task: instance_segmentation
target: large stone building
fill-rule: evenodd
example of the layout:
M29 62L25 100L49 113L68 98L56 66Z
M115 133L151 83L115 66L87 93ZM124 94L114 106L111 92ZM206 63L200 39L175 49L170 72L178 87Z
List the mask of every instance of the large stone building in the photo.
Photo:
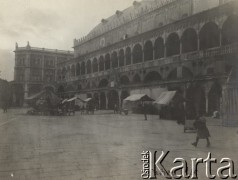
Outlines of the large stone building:
M133 5L123 11L116 11L114 15L106 19L102 19L101 23L91 30L87 36L74 41L74 58L58 64L57 69L58 93L64 96L71 96L78 94L83 97L94 97L101 109L113 107L115 103L121 104L122 100L130 94L139 93L145 93L155 98L161 89L176 90L182 94L188 101L187 106L192 112L211 113L216 110L220 111L220 106L222 99L222 89L225 84L230 71L237 64L238 18L237 12L238 6L237 1L227 0L171 0L167 1L157 0L143 0L142 2L134 1Z
M50 87L54 88L56 84L56 65L61 62L68 61L73 57L73 53L69 51L66 51L54 49L36 48L30 46L29 41L26 47L19 47L16 43L15 54L15 63L14 80L12 83L14 87L14 93L13 98L14 104L18 106L22 106L24 102L24 99L34 94L39 92L46 87Z

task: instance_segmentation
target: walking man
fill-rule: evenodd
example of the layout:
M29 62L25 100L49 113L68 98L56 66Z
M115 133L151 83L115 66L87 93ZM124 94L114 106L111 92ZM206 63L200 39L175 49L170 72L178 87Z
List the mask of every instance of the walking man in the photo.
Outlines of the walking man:
M197 133L196 142L192 143L193 146L197 147L197 145L199 141L199 139L206 139L207 141L207 147L210 147L210 139L209 141L210 134L208 129L206 125L206 121L205 117L197 117L194 123L194 127L197 129Z

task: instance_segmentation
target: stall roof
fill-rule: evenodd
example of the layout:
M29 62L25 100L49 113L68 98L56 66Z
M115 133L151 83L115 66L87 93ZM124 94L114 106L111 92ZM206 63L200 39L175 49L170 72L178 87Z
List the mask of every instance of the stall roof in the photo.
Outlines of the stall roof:
M73 101L77 99L77 97L73 97L67 100L67 102L69 102Z
M83 101L85 102L90 102L88 101L92 100L92 98L88 98Z
M176 93L176 91L164 91L166 92L162 92L160 96L158 97L154 103L156 104L167 105L169 104L174 97Z
M63 104L64 103L68 101L68 99L64 99L61 103Z
M41 92L35 94L31 96L26 98L26 100L33 100L39 97L44 93L45 93L45 91L41 91Z
M124 99L124 101L141 101L139 100L144 101L155 101L147 95L145 94L134 94Z

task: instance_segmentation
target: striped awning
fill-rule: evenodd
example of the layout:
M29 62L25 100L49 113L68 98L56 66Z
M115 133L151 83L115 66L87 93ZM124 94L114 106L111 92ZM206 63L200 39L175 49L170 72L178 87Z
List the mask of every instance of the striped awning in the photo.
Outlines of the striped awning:
M160 96L158 97L154 103L154 104L167 105L171 102L174 97L176 93L176 91L165 91L167 92L162 92Z

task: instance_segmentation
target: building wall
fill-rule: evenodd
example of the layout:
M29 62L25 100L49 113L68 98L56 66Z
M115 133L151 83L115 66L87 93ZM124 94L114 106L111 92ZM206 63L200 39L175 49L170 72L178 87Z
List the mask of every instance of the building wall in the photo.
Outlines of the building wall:
M23 101L22 99L29 97L29 96L41 91L45 86L50 85L54 86L56 82L56 68L57 64L68 60L73 57L73 53L68 51L52 50L51 49L37 48L31 47L29 44L25 47L19 47L16 44L15 55L15 66L14 77L15 97L15 101L17 105L22 105Z
M175 21L156 29L150 30L147 29L146 32L128 38L86 54L82 54L71 61L59 64L57 71L61 78L58 79L59 94L64 97L72 96L75 94L87 94L88 97L94 97L98 102L100 108L108 108L113 107L113 103L118 103L121 105L122 99L131 93L152 91L157 91L156 88L164 88L170 90L176 90L190 100L191 114L208 113L220 108L221 90L225 83L231 69L237 62L237 51L236 51L238 39L237 35L238 25L238 18L235 14L238 6L235 2L222 5L222 6L188 16L178 21ZM155 43L161 38L163 42L161 47L163 55L156 58L156 52L158 48ZM125 52L128 47L131 51L131 62L126 64ZM121 49L124 53L123 65L118 65L112 67L114 62L120 63L119 56ZM111 57L108 70L106 67L106 58L108 54ZM103 56L103 67L100 71L100 57ZM85 44L93 43L95 41L89 40ZM84 69L85 73L82 73L83 64L85 65ZM232 22L236 22L236 25L230 26ZM135 51L136 47L140 47L139 51ZM115 53L118 58L113 58ZM79 48L85 46L83 43ZM89 68L86 67L89 61ZM78 72L76 67L80 67ZM116 31L110 32L117 34ZM96 70L93 72L94 66Z

